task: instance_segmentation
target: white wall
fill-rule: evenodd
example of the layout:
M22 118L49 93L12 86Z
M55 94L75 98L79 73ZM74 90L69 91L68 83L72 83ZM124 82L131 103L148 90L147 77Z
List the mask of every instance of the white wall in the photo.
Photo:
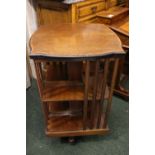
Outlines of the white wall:
M26 9L26 41L28 54L30 53L29 42L29 40L34 31L37 29L37 22L36 13L34 7L31 5L33 4L32 0L27 0ZM32 76L35 78L36 78L35 67L34 69L34 64L33 60L29 59L30 64L32 72Z

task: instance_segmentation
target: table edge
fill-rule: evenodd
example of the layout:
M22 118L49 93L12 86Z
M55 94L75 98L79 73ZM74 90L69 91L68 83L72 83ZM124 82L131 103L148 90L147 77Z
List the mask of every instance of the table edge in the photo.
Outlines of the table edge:
M34 54L30 53L29 56L31 59L38 60L44 59L45 60L52 60L59 61L57 60L66 61L74 61L89 60L94 60L103 58L114 57L121 57L125 55L125 52L123 51L121 51L116 53L114 52L109 53L105 54L88 56L60 56L62 57L48 55L40 54Z

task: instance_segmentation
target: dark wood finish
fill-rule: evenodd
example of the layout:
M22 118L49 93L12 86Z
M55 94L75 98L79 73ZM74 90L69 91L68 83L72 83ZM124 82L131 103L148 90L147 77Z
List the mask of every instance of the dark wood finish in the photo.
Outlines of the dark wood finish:
M60 1L53 1L51 4L51 0L43 0L45 1L39 0L37 3L39 7L44 7L42 8L50 9L58 11L63 11L69 9L69 5L67 5L63 3Z
M93 93L93 97L91 111L91 116L90 120L91 118L90 122L91 122L90 128L93 128L94 126L94 115L95 117L94 109L96 108L95 103L96 105L97 90L98 86L98 78L99 64L99 60L97 60L95 66L95 73L94 84Z
M88 113L88 99L89 85L89 80L90 68L89 61L87 61L86 64L86 69L85 82L85 86L84 99L83 114L83 129L85 130L87 127L87 119L88 115L87 117Z
M60 25L40 27L38 31L35 32L31 39L30 43L32 50L31 57L35 60L35 64L37 76L38 86L42 103L42 106L45 117L46 129L46 134L49 136L55 136L59 137L93 135L102 134L107 134L109 130L107 123L111 106L113 91L115 85L115 81L119 58L120 58L124 55L119 38L106 26L99 24L86 25L84 24L64 24L62 29ZM111 58L115 61L111 85L109 87L108 82L109 62ZM107 106L103 106L106 108L106 112L102 111L103 104L106 99L108 102ZM47 63L46 58L50 59ZM69 47L65 45L70 44ZM43 57L39 58L41 54ZM97 43L101 41L103 43Z

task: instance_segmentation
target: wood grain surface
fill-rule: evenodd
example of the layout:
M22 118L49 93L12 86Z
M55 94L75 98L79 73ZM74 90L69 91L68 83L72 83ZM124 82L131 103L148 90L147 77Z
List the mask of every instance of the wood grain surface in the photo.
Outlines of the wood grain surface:
M109 55L114 54L124 54L120 40L115 33L106 26L102 24L55 24L51 25L41 26L32 36L30 41L30 45L32 50L30 57L35 58L39 56L42 57L65 58L92 57L97 57Z

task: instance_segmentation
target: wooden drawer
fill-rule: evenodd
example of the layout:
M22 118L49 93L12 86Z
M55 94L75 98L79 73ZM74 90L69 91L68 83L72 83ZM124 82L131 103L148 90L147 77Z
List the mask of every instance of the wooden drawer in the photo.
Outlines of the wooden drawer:
M90 15L95 15L96 13L101 11L105 9L105 4L103 1L95 4L87 5L82 7L78 7L77 9L77 13L78 19L81 18L83 18Z

